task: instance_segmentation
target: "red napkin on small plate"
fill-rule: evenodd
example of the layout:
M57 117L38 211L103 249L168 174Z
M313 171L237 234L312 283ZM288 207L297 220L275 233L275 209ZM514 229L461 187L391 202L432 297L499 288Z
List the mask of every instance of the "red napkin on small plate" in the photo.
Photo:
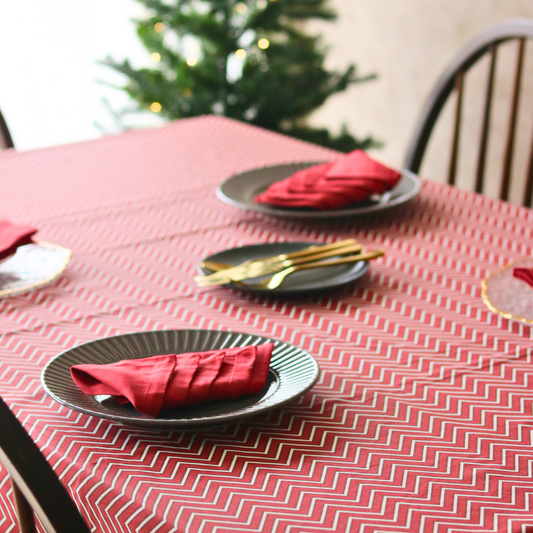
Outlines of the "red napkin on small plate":
M37 232L36 228L30 226L14 224L6 220L0 220L0 261L14 254L19 246L30 244L32 242L32 236Z
M331 163L327 163L306 168L281 181L275 183L268 187L266 191L254 198L254 202L276 205L286 207L306 207L321 210L339 209L352 204L365 201L373 194L382 194L394 187L401 178L401 173L382 164L369 157L366 153L360 149L340 157Z
M513 277L517 278L525 282L532 287L533 287L533 269L519 267L515 267L514 269L513 267Z
M155 417L164 409L195 405L201 402L236 398L243 395L258 393L266 383L273 346L272 342L257 346L249 346L202 352L162 355L141 359L125 360L107 365L84 364L71 367L71 375L74 381L86 395L112 395L121 403L131 402L137 411Z

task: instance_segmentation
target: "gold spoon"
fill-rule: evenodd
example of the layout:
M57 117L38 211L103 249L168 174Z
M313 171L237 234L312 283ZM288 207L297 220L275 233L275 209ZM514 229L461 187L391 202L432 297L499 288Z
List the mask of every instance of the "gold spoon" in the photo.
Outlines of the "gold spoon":
M362 246L356 242L353 244L343 244L348 241L343 241L316 248L308 248L302 251L257 261L247 262L241 265L234 266L224 270L203 276L196 276L195 279L199 286L209 286L226 284L232 281L240 281L250 278L255 278L274 273L287 267L337 256L356 253L362 251Z
M272 290L277 288L282 284L286 277L294 272L304 270L338 265L343 264L371 260L383 256L385 252L382 250L376 250L356 255L330 261L318 261L289 267L260 282L254 284L235 281L232 282L244 288L255 290ZM206 269L215 271L227 268L227 265L213 262L204 262L200 265Z

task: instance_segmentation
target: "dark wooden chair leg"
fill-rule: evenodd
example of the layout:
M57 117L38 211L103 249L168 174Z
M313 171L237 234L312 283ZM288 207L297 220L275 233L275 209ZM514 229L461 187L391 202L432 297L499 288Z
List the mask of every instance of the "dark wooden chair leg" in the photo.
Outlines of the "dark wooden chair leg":
M14 501L22 533L37 533L36 521L49 533L91 533L89 528L69 494L35 443L0 396L0 462L10 476L13 488Z
M527 207L531 208L533 203L533 143L532 141L526 180L526 186L523 199L523 205Z
M500 199L507 201L509 198L509 192L511 179L512 161L514 149L520 92L524 60L525 42L525 38L518 40L518 51L512 101L508 127L507 140L503 166L502 181L500 195Z
M6 123L4 118L0 112L0 149L14 148L13 141Z
M11 478L15 504L19 520L20 530L21 533L37 533L33 511L30 505L14 481Z
M483 187L488 141L491 118L491 111L494 85L495 71L497 56L497 43L492 43L489 50L490 58L490 64L485 97L484 113L482 127L481 138L478 156L478 161L476 175L475 192L479 193L483 193Z
M461 121L463 98L464 76L464 72L460 69L455 79L455 89L457 94L454 129L452 143L452 147L449 165L448 180L448 184L455 185L456 179L457 162L458 158L460 133L461 129Z

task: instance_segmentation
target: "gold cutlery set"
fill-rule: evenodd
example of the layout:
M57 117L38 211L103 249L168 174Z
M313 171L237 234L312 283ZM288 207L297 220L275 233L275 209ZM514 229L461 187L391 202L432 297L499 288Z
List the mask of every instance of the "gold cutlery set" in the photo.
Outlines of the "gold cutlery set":
M314 245L299 251L270 257L250 260L236 266L207 261L201 262L201 267L214 273L211 274L196 276L195 280L200 287L207 287L234 284L240 285L248 289L271 290L278 288L289 275L297 271L334 266L362 261L368 261L385 255L383 250L378 250L363 252L363 246L353 239L348 239L325 245ZM273 275L256 283L241 283L242 281L266 276Z

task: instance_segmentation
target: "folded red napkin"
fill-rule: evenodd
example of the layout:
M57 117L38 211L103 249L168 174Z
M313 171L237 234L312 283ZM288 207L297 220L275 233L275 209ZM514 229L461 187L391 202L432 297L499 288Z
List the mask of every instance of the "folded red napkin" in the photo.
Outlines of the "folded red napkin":
M513 267L513 277L517 278L525 282L532 287L533 287L533 269L519 267L515 267L514 269Z
M340 157L331 163L322 164L304 169L283 180L273 184L264 192L253 199L257 203L264 203L287 207L307 207L322 210L340 209L354 203L365 201L373 194L382 194L396 185L401 177L401 173L374 160L360 149Z
M32 237L37 231L35 227L14 224L6 220L0 220L0 260L4 259L15 253L18 247L33 242Z
M266 382L273 346L272 342L258 346L249 346L204 352L162 355L142 359L124 360L117 363L102 365L88 364L72 366L71 373L73 380L84 393L90 395L112 395L121 403L131 402L139 412L156 417L162 409L194 405L201 402L236 398L240 396L259 392Z

